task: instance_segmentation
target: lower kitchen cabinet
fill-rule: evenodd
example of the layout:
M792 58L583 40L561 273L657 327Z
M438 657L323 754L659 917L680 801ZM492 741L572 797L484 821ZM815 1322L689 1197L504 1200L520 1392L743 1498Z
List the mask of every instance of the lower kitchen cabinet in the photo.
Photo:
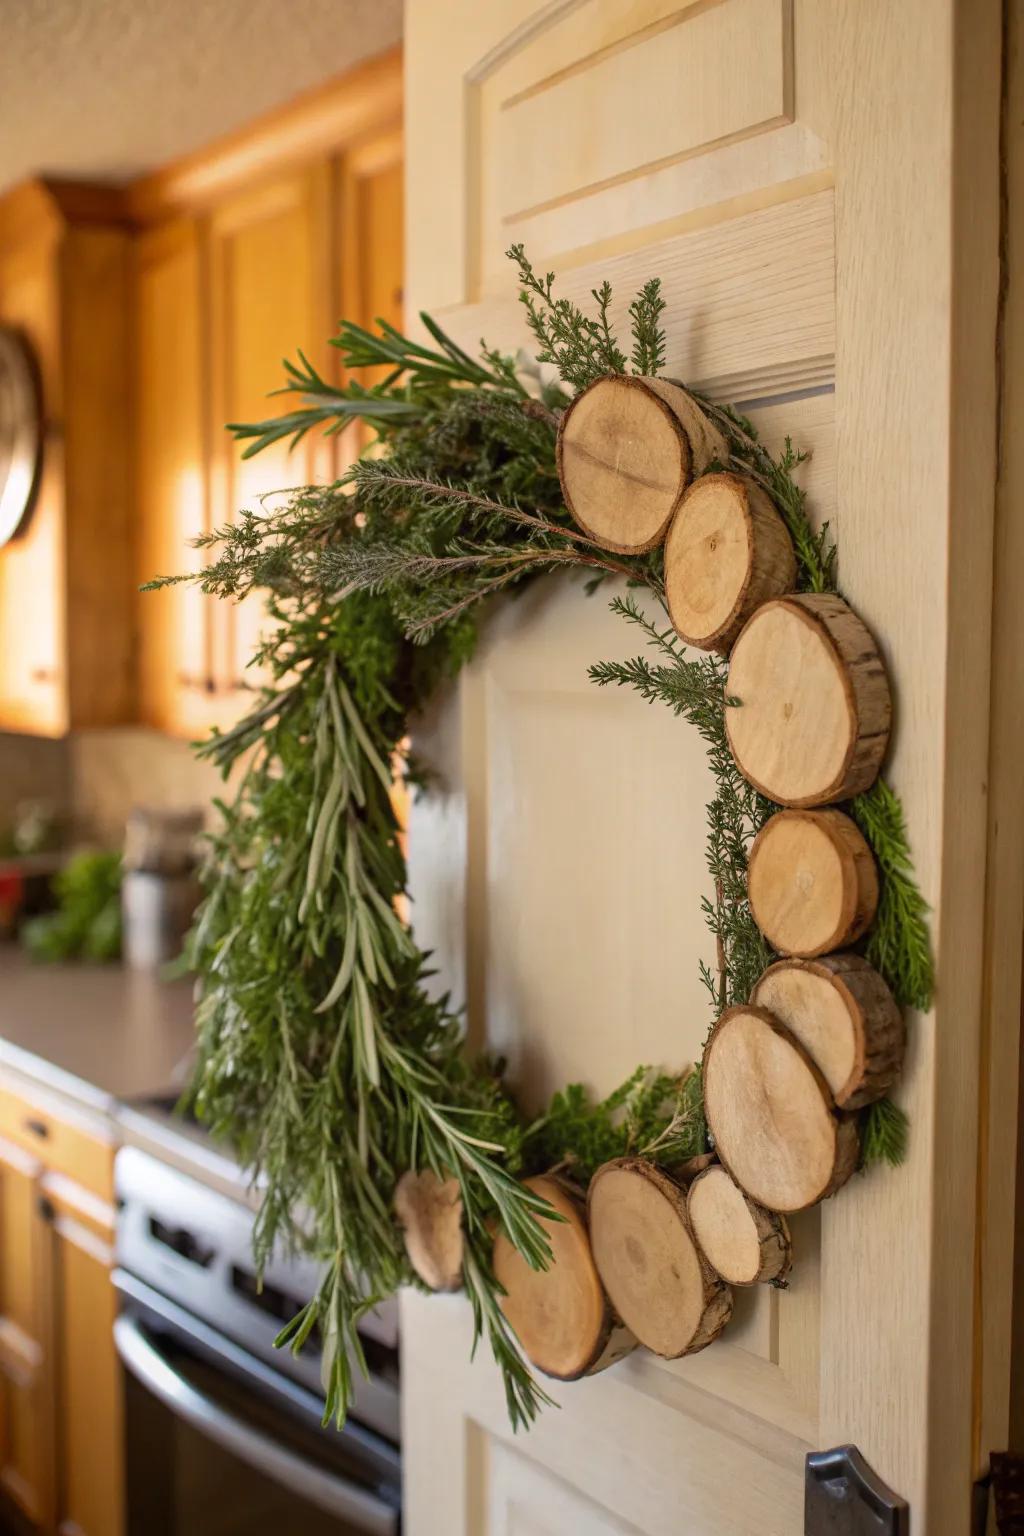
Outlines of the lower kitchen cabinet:
M22 1513L39 1526L49 1524L52 1512L52 1448L49 1397L46 1298L42 1293L41 1280L45 1266L46 1232L38 1210L39 1161L14 1144L0 1138L0 1488Z
M120 1373L113 1343L115 1294L111 1281L114 1235L104 1214L88 1207L101 1204L68 1182L44 1177L43 1185L50 1221L50 1291L52 1299L53 1349L56 1383L57 1529L61 1536L117 1536L123 1525L123 1423Z
M113 1263L112 1145L54 1109L11 1092L0 1083L0 1489L25 1517L46 1536L121 1536L123 1525L123 1419L120 1377L113 1342L115 1295L111 1279Z

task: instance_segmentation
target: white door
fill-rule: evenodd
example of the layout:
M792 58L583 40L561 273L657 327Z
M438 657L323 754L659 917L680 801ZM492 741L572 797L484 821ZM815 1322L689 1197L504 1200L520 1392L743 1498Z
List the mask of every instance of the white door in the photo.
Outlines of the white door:
M407 9L407 290L410 314L427 307L466 345L527 343L505 247L516 240L577 299L608 276L622 309L646 277L660 275L668 301L669 373L743 407L773 445L787 433L814 455L804 471L814 515L833 520L845 593L881 638L894 676L899 726L887 772L902 794L938 945L939 1005L929 1018L914 1017L902 1100L912 1119L911 1157L899 1172L875 1171L794 1224L795 1277L789 1290L737 1294L736 1317L722 1340L694 1358L669 1364L639 1351L599 1377L563 1388L528 1436L509 1433L500 1384L484 1352L469 1364L470 1312L462 1298L403 1299L408 1530L412 1536L550 1536L637 1532L660 1536L792 1536L802 1530L805 1453L850 1441L911 1505L914 1533L965 1533L971 1481L989 1449L1006 1444L1012 1195L1006 1086L1015 1079L1019 935L985 922L998 221L999 7L993 0L694 0L410 0ZM637 653L637 636L578 586L550 580L494 617L480 655L422 735L446 787L415 810L411 839L415 928L468 1008L473 1036L506 1052L522 1093L536 1102L570 1078L606 1091L641 1061L677 1066L698 1056L709 1022L697 961L711 958L700 912L708 773L697 736L665 710L588 685L588 663Z

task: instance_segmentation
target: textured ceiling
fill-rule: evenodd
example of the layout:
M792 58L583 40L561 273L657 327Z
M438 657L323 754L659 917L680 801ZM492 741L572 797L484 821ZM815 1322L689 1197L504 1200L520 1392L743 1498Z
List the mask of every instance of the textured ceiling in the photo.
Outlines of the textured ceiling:
M117 181L129 179L201 146L399 41L403 0L117 0L0 0L0 190L34 173Z

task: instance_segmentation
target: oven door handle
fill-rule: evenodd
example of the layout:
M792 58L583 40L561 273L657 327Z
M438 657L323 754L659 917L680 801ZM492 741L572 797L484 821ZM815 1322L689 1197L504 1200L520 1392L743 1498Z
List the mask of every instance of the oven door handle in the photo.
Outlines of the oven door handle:
M398 1536L399 1512L375 1495L308 1462L234 1416L202 1394L164 1359L131 1315L121 1315L114 1322L115 1345L124 1367L174 1415L186 1422L249 1465L322 1510L347 1521L350 1528L362 1536Z

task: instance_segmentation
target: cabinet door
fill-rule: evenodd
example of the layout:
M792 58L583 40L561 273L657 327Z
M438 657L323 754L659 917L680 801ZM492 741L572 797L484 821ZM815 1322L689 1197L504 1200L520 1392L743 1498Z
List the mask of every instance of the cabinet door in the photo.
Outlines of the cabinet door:
M44 1227L38 1212L38 1161L12 1144L0 1139L0 1488L32 1520L42 1524L50 1518L53 1481L51 1418L52 1399L47 1378L46 1321L47 1285Z
M404 258L402 133L396 130L369 139L344 154L338 167L336 213L340 316L371 329L382 319L401 329L403 322L403 262ZM372 436L371 430L360 425L339 434L337 472L341 472ZM367 386L380 381L386 368L360 370L360 382Z
M189 542L208 528L202 251L197 225L182 219L141 237L138 245L136 327L138 496L140 516L138 581L200 568L204 557ZM140 712L145 723L188 738L202 735L215 718L212 640L213 599L186 585L140 595Z
M56 737L68 727L66 679L63 667L65 623L63 604L65 547L63 525L63 443L58 430L47 431L40 479L34 505L23 527L0 552L0 728ZM39 367L46 417L55 421L60 419L59 317L56 249L33 243L5 256L0 264L0 322L16 327L31 344Z
M123 1520L123 1431L121 1382L112 1332L117 1303L110 1276L113 1259L112 1209L60 1178L46 1181L53 1208L51 1253L59 1479L57 1529L64 1536L121 1536Z
M223 204L212 216L210 231L211 417L212 515L215 526L234 520L242 509L260 513L268 496L330 474L330 450L312 434L292 453L286 439L248 460L225 428L227 423L256 422L287 409L294 402L287 397L267 398L282 385L284 358L294 359L298 347L317 367L326 367L327 339L333 322L329 315L330 264L329 169L325 163L273 181ZM260 673L248 665L266 623L262 594L256 593L241 603L220 603L215 619L214 676L226 713L236 716L246 707L247 691L260 683Z

